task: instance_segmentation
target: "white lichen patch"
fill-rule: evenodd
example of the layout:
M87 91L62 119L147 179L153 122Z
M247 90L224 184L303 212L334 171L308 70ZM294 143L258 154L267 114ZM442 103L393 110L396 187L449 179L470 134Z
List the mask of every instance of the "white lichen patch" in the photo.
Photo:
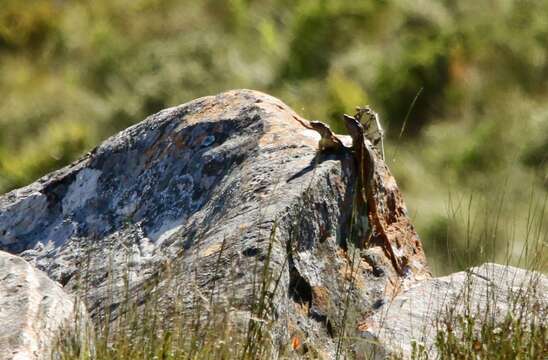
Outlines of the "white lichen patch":
M48 244L52 243L56 246L61 246L67 242L76 231L76 224L68 220L61 220L50 227L46 240Z
M6 245L14 243L17 241L17 237L33 230L39 223L47 209L47 197L43 194L36 191L22 197L9 208L0 214L0 244Z
M392 248L395 256L399 258L405 255L405 251L404 253L403 249L395 247L394 245Z
M208 147L209 146L215 142L215 136L213 135L208 135L203 141L201 145L204 147Z
M148 237L144 237L146 238L141 239L139 246L139 250L142 257L146 259L152 258L155 247L154 245Z
M87 201L95 196L96 196L97 182L102 172L99 170L87 168L81 171L76 175L76 179L70 186L65 196L62 201L63 214L69 214L84 206Z
M115 210L117 215L124 216L130 216L137 211L138 208L140 204L139 199L140 201L139 195L138 197L137 193L132 193L129 200L122 206L119 207Z
M180 219L168 221L164 221L160 227L157 230L153 231L149 234L149 238L158 246L159 246L166 240L181 229L184 223L184 219Z
M203 250L200 254L201 257L205 257L218 253L222 248L222 243L214 243Z
M313 130L308 129L304 129L303 128L302 133L304 136L316 141L319 141L321 138L320 134L317 132Z

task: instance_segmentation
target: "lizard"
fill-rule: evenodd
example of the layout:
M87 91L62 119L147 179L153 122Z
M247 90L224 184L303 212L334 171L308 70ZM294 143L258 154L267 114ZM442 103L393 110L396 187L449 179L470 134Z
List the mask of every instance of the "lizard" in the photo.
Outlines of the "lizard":
M393 249L386 231L385 226L380 214L377 200L373 193L375 172L376 167L375 156L371 147L365 140L365 133L363 125L355 117L345 114L343 114L345 125L353 141L352 147L357 164L358 174L358 182L357 186L358 196L358 206L366 204L369 220L369 224L372 224L371 229L375 232L382 238L383 246L389 257L395 269L400 276L402 273L402 269ZM369 240L367 235L362 241L361 246L365 245L365 242Z
M337 138L331 129L328 125L320 121L309 121L308 124L294 116L292 117L306 128L313 130L319 133L321 137L319 144L319 148L320 152L327 151L338 151L345 148L341 140Z
M364 128L364 132L366 137L372 142L374 146L380 148L380 152L383 160L385 159L384 146L384 131L381 125L378 113L372 110L372 109L368 104L364 107L357 107L356 110L357 111L355 117L361 123Z
M382 237L384 248L390 258L392 263L398 274L402 275L402 270L391 244L380 216L377 201L373 193L375 169L375 156L372 149L365 140L365 131L363 126L359 120L364 113L369 113L359 107L356 117L344 114L345 125L353 141L352 147L357 164L358 174L358 182L357 187L358 195L357 200L358 210L367 207L368 216L364 219L360 218L360 228L369 228L368 224L373 224L372 228ZM319 121L311 121L307 124L301 120L294 116L294 119L306 128L317 131L321 137L319 144L320 151L331 150L337 151L343 149L347 149L335 135L329 126ZM359 245L364 246L369 236L366 234ZM382 139L382 128L381 131L381 141ZM378 123L378 115L376 120Z

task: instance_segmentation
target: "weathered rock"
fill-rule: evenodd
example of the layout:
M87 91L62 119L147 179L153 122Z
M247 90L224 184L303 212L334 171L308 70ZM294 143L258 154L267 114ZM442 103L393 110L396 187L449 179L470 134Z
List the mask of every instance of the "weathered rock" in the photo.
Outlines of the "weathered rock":
M404 360L411 357L413 342L424 345L431 358L437 358L435 343L438 322L443 320L448 311L452 311L454 316L465 314L465 310L471 311L471 316L480 319L490 319L499 324L507 314L511 313L519 296L523 297L522 304L529 307L526 311L531 315L535 306L541 313L538 319L546 319L548 315L548 277L542 274L508 266L487 263L483 265L443 277L426 280L416 284L383 306L379 311L360 326L363 340L359 352L368 354L370 359L384 359L396 355L403 355ZM440 330L445 329L441 325Z
M419 238L411 225L395 182L385 166L379 166L380 184L376 191L395 249L406 265L404 276L397 274L380 244L372 241L367 249L356 255L349 229L355 190L355 164L349 151L322 154L317 151L319 134L300 125L298 115L277 99L255 91L238 90L196 100L180 106L164 110L109 139L82 159L25 187L0 197L0 248L19 254L73 291L82 280L89 285L84 295L91 315L100 316L102 302L113 292L114 306L123 299L117 291L126 283L137 293L160 272L175 269L179 280L178 297L191 307L192 292L208 293L214 290L220 299L232 296L231 305L248 312L254 282L265 265L279 282L273 301L275 318L284 319L274 331L276 340L286 344L295 333L303 334L311 346L330 355L334 350L334 339L342 328L341 315L344 304L353 303L357 313L367 314L405 286L429 275ZM169 291L164 298L175 297Z
M71 326L77 321L84 326L80 329L84 329L89 320L82 306L76 306L74 297L64 292L61 286L50 279L41 271L34 268L22 258L0 251L0 360L50 359L54 337L62 327Z

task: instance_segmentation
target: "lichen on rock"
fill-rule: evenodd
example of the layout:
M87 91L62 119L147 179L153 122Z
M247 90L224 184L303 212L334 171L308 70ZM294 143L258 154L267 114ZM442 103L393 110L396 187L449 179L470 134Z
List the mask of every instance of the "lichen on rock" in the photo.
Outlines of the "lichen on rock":
M365 249L355 249L350 228L355 192L355 165L350 151L318 152L318 134L301 126L300 116L276 98L255 91L235 90L213 96L205 97L160 112L110 138L76 162L25 187L0 197L0 248L20 255L72 291L76 291L85 271L89 291L84 295L92 317L100 316L109 289L113 287L113 306L123 300L119 289L126 284L137 294L162 271L176 269L181 299L190 299L193 291L230 295L240 311L248 311L258 269L265 265L280 280L272 298L274 318L282 319L273 330L277 342L288 343L295 332L305 334L310 348L333 355L337 340L346 325L341 321L341 309L352 304L354 312L367 314L412 283L429 275L419 238L408 219L397 185L384 164L380 167L383 180L378 184L379 198L391 238L408 267L406 275L397 274L382 247L373 242ZM349 138L339 137L347 144Z

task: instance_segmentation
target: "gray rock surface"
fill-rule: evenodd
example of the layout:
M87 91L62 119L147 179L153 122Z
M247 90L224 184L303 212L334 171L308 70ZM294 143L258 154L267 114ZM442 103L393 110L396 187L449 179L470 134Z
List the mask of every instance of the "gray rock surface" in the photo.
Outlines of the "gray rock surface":
M508 313L512 311L517 296L527 296L527 305L531 307L540 305L540 319L548 318L548 277L540 273L492 263L487 263L463 272L459 272L443 277L426 280L416 284L383 306L379 311L360 326L362 339L359 352L368 354L370 359L386 359L393 355L403 355L404 360L411 357L413 340L424 345L431 358L437 358L437 352L434 345L437 329L437 323L450 308L455 314L463 314L466 309L470 310L472 315L478 319L490 319L500 323Z
M50 279L41 271L34 268L22 258L0 251L0 360L15 360L50 359L53 341L57 333L62 327L74 325L76 310L74 297L64 292L61 286ZM78 307L78 320L83 324L90 324L82 307Z
M396 273L382 246L373 241L356 256L349 229L355 190L355 164L350 152L318 153L318 133L302 126L296 113L277 99L255 91L235 90L164 110L112 137L78 161L27 186L0 197L0 248L20 255L72 291L85 287L86 304L93 318L101 317L106 298L113 309L122 301L124 285L135 295L150 285L163 287L153 280L163 271L175 272L179 284L176 291L165 291L164 300L183 299L190 308L194 293L209 294L214 291L218 299L231 298L231 306L245 313L249 310L251 294L263 267L280 281L272 297L272 317L281 320L274 332L275 340L285 344L297 333L321 354L333 355L337 336L343 326L340 320L345 304L353 303L357 314L368 314L399 290L429 275L420 241L411 224L395 181L380 159L378 198L398 254L406 265L404 276Z

